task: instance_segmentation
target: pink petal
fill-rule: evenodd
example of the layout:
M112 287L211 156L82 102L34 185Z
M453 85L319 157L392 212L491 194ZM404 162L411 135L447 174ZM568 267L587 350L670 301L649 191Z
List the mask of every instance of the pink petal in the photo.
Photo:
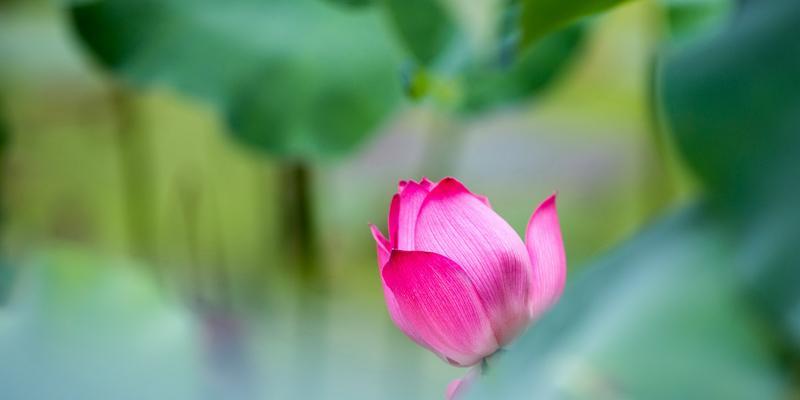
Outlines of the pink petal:
M423 177L420 182L420 185L424 187L426 190L430 192L435 186L436 184L431 181L426 177Z
M464 377L451 381L446 390L446 400L455 400L466 392L471 385L478 377L480 373L480 367L476 366L471 369Z
M371 225L373 236L376 240L378 249L378 255L379 269L383 291L388 313L391 319L399 329L405 333L410 338L419 345L428 349L439 355L439 353L424 341L414 330L403 315L393 293L389 288L384 280L382 272L389 259L389 252L385 252L385 261L383 252L388 242L377 228Z
M393 250L388 263L383 270L384 281L394 295L398 306L413 332L439 354L453 364L467 366L475 364L498 348L491 326L480 299L466 274L455 262L441 255L426 252Z
M440 182L428 196L421 208L416 224L415 245L416 250L433 252L446 256L461 266L475 287L491 319L498 343L502 346L511 341L529 322L530 260L523 242L514 230L498 215L471 193L459 182L451 177Z
M486 205L487 207L491 208L491 205L488 198L486 196L480 195L475 194L474 196L480 201Z
M396 298L391 290L386 284L383 278L381 278L385 301L387 306L387 310L390 318L400 330L414 342L438 355L439 357L444 358L439 352L426 342L423 338L418 335L413 327L404 316L399 306Z
M397 302L393 294L385 283L382 275L382 271L390 257L389 242L375 225L370 224L371 231L376 243L378 258L378 262L384 296L387 306L387 310L393 322L414 341L423 347L430 348L413 330L406 321L399 309Z
M420 184L424 186L429 192L433 190L439 183L434 183L427 179L424 176ZM491 205L488 198L486 196L473 193L464 187L472 195L491 208ZM457 180L451 177L446 177L441 181L450 180Z
M554 304L562 294L566 278L566 259L560 226L556 208L556 196L554 193L538 206L530 219L526 232L526 243L532 266L531 314L534 318Z
M391 250L389 241L385 238L379 229L374 224L370 224L370 229L373 237L376 242L376 248L377 252L378 264L381 269L386 263L389 259L390 254Z
M396 248L397 241L398 223L400 207L400 194L395 194L392 198L390 205L389 213L387 222L390 245L391 248Z
M396 196L397 200L393 199L390 211L390 238L393 249L408 250L414 250L414 234L417 217L421 206L429 192L419 183L412 181L408 181L401 192ZM392 226L391 221L395 221Z

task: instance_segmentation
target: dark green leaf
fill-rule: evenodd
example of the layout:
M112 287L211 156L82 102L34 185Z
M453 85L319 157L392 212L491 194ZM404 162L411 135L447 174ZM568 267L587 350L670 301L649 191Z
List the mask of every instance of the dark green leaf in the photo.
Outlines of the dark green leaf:
M574 1L567 2L559 0L521 0L522 11L520 23L522 31L521 48L529 46L549 33L564 27L579 18L605 10L624 3L630 0L596 0Z
M800 40L800 3L795 0L761 0L742 2L734 21L722 33L669 57L662 69L662 90L665 115L686 160L705 185L718 208L730 218L739 238L737 266L763 306L793 342L796 350L800 351L800 319L798 315L800 271L800 253L797 248L797 239L800 235L800 165L800 78Z
M310 157L346 151L355 145L390 113L401 94L398 72L399 53L376 8L354 10L317 0L239 0L224 2L205 0L106 0L75 6L71 9L75 27L80 37L96 57L115 74L136 85L165 84L187 94L213 102L226 116L235 137L270 153L291 157Z

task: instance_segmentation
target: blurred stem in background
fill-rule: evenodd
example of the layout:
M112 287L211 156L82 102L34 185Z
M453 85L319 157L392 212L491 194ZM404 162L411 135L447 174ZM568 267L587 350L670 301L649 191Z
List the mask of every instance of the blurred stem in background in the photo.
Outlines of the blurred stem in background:
M311 376L320 384L298 385L294 398L320 398L324 380L324 358L327 354L325 340L328 328L328 315L325 298L328 288L321 262L317 232L318 226L314 209L314 201L312 167L307 161L297 160L285 160L280 167L279 205L281 212L281 233L284 243L286 266L294 269L290 275L295 277L298 308L296 326L296 360L294 373L299 381ZM317 360L312 363L305 360Z
M201 204L205 193L202 182L191 178L192 174L187 174L185 179L177 179L176 193L184 221L186 240L189 255L186 275L183 280L189 284L184 293L202 325L209 368L209 387L208 398L213 399L229 397L238 399L259 398L252 363L249 353L245 334L246 328L237 313L228 275L228 262L225 256L218 204L214 201L211 205L214 236L214 246L211 250L214 256L205 258L199 235L201 215Z
M5 106L2 92L0 92L0 259L2 259L4 233L3 229L5 225L5 199L4 194L5 184L5 180L7 172L7 167L6 156L9 143L9 136L8 127L5 118Z
M295 274L303 285L320 292L324 289L319 253L318 239L314 233L317 227L313 207L313 180L311 166L305 161L287 161L281 166L280 205L282 212L282 236L285 241L285 246L288 264L296 269Z
M6 179L8 165L7 158L8 149L10 141L10 135L9 128L5 119L5 110L4 97L2 92L0 92L0 305L4 304L11 284L11 271L5 258L5 213L6 209L5 196Z
M133 91L119 83L112 83L110 91L111 102L117 122L117 138L123 194L125 213L131 252L133 256L152 263L155 256L154 243L154 230L153 165L149 137L147 133L139 129L135 95ZM161 275L156 273L157 278Z

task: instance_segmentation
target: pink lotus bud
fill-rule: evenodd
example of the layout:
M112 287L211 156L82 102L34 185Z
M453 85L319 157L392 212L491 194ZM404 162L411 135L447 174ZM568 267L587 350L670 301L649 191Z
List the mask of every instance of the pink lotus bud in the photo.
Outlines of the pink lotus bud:
M421 182L401 181L391 203L388 220L389 240L385 238L376 226L370 226L377 245L378 259L384 292L390 317L408 337L456 366L473 366L514 339L520 332L560 297L566 277L566 259L553 195L540 204L529 221L525 244L506 221L493 211L486 198L472 193L455 178L446 178L436 184L424 178Z

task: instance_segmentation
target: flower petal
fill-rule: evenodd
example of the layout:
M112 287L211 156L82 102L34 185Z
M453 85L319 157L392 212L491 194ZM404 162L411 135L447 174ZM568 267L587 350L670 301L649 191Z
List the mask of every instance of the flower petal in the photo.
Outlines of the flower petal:
M556 208L556 195L553 194L540 204L532 215L526 230L526 245L530 256L532 268L531 307L531 314L534 319L558 300L563 290L566 278L566 258L561 231Z
M390 206L387 224L388 226L388 232L390 244L390 248L396 248L397 239L398 223L400 207L400 194L395 194L392 198Z
M392 205L390 209L390 238L393 249L408 250L414 250L414 232L418 214L421 206L429 192L419 183L412 181L407 181L402 191L393 198Z
M370 225L373 236L377 243L379 270L380 277L388 313L391 319L399 329L405 333L410 338L419 345L428 349L439 355L437 351L430 346L421 338L416 333L411 325L407 321L403 315L393 293L386 284L382 272L390 257L390 250L388 250L388 242L377 227Z
M480 201L486 205L487 207L492 208L488 198L486 196L474 194L475 197Z
M530 260L524 244L517 233L498 215L471 193L459 182L451 177L440 182L428 196L421 208L417 221L415 239L415 249L437 253L449 258L461 266L475 287L491 319L498 343L502 346L511 341L529 322Z
M421 337L417 334L413 327L404 316L401 310L396 298L390 288L386 284L382 276L381 278L385 301L390 318L401 331L413 341L419 345L431 351L440 357L445 358L438 351L431 346Z
M391 250L389 241L385 238L379 229L374 224L370 224L370 229L373 237L376 242L376 246L378 262L380 269L384 268L383 267L389 259L390 254Z
M470 369L468 373L464 377L451 381L446 390L446 400L455 400L459 397L463 396L471 385L478 377L481 370L479 365Z
M407 323L412 327L415 334L451 363L462 366L467 366L475 364L498 348L491 325L482 303L469 279L462 269L453 261L441 255L427 252L394 250L388 263L383 271L384 281L394 295L398 305Z
M427 177L423 177L420 182L420 185L428 191L430 192L435 186L437 184L430 181Z

